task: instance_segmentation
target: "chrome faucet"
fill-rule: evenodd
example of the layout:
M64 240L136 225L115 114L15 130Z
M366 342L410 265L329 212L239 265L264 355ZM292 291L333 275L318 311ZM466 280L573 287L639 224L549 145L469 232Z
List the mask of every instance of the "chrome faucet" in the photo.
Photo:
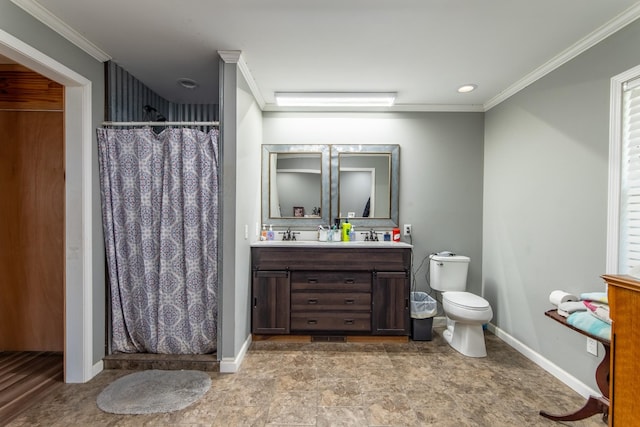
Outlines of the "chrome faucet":
M289 227L287 230L280 233L284 235L283 236L282 240L285 241L295 241L296 239L295 235L300 233L298 232L292 232Z
M378 234L372 229L370 229L368 233L368 234L365 235L365 241L378 241Z

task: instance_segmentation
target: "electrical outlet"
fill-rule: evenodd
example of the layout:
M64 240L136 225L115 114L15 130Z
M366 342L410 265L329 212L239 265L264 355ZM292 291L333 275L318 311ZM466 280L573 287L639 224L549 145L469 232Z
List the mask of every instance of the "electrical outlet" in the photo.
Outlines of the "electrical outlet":
M598 354L598 350L597 341L591 338L587 338L587 352L595 356L599 355Z
M412 228L411 224L404 224L403 232L404 236L410 236L411 234L411 228Z

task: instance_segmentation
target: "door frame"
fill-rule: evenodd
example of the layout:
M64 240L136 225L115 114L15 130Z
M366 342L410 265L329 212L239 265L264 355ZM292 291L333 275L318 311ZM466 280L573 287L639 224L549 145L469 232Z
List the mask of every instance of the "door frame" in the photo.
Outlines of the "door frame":
M91 160L92 146L91 94L92 86L91 81L6 32L0 29L0 54L5 56L65 86L64 136L65 158L65 327L64 362L65 382L70 383L86 382L102 370L102 362L93 365L92 340L93 342L92 295L93 272L92 263L93 250L92 245L92 164Z

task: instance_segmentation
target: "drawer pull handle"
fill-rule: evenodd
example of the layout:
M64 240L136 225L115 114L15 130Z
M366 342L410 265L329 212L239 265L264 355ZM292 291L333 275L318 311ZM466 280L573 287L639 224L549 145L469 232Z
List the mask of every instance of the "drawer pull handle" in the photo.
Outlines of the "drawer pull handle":
M348 298L346 299L345 300L345 304L354 304L355 302L356 301L352 298Z
M318 283L318 279L316 278L309 278L308 281L308 283L312 284L316 284Z
M317 324L317 320L309 320L308 319L307 324L311 325L315 325Z
M309 298L307 302L309 303L307 304L318 304L318 299L314 298Z
M355 323L353 319L345 319L344 323L347 325L353 325Z
M344 280L344 283L347 284L354 284L355 282L355 280L351 278L348 278Z

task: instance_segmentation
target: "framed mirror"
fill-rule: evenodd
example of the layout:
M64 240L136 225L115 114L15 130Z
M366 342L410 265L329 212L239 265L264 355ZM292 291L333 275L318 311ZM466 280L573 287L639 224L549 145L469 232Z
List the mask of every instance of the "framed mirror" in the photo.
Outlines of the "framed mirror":
M378 227L398 226L399 180L399 145L331 145L331 218L349 219L355 226Z
M329 145L262 145L262 223L268 225L294 227L315 227L321 224L329 224L330 214L330 188L329 184L330 172Z

